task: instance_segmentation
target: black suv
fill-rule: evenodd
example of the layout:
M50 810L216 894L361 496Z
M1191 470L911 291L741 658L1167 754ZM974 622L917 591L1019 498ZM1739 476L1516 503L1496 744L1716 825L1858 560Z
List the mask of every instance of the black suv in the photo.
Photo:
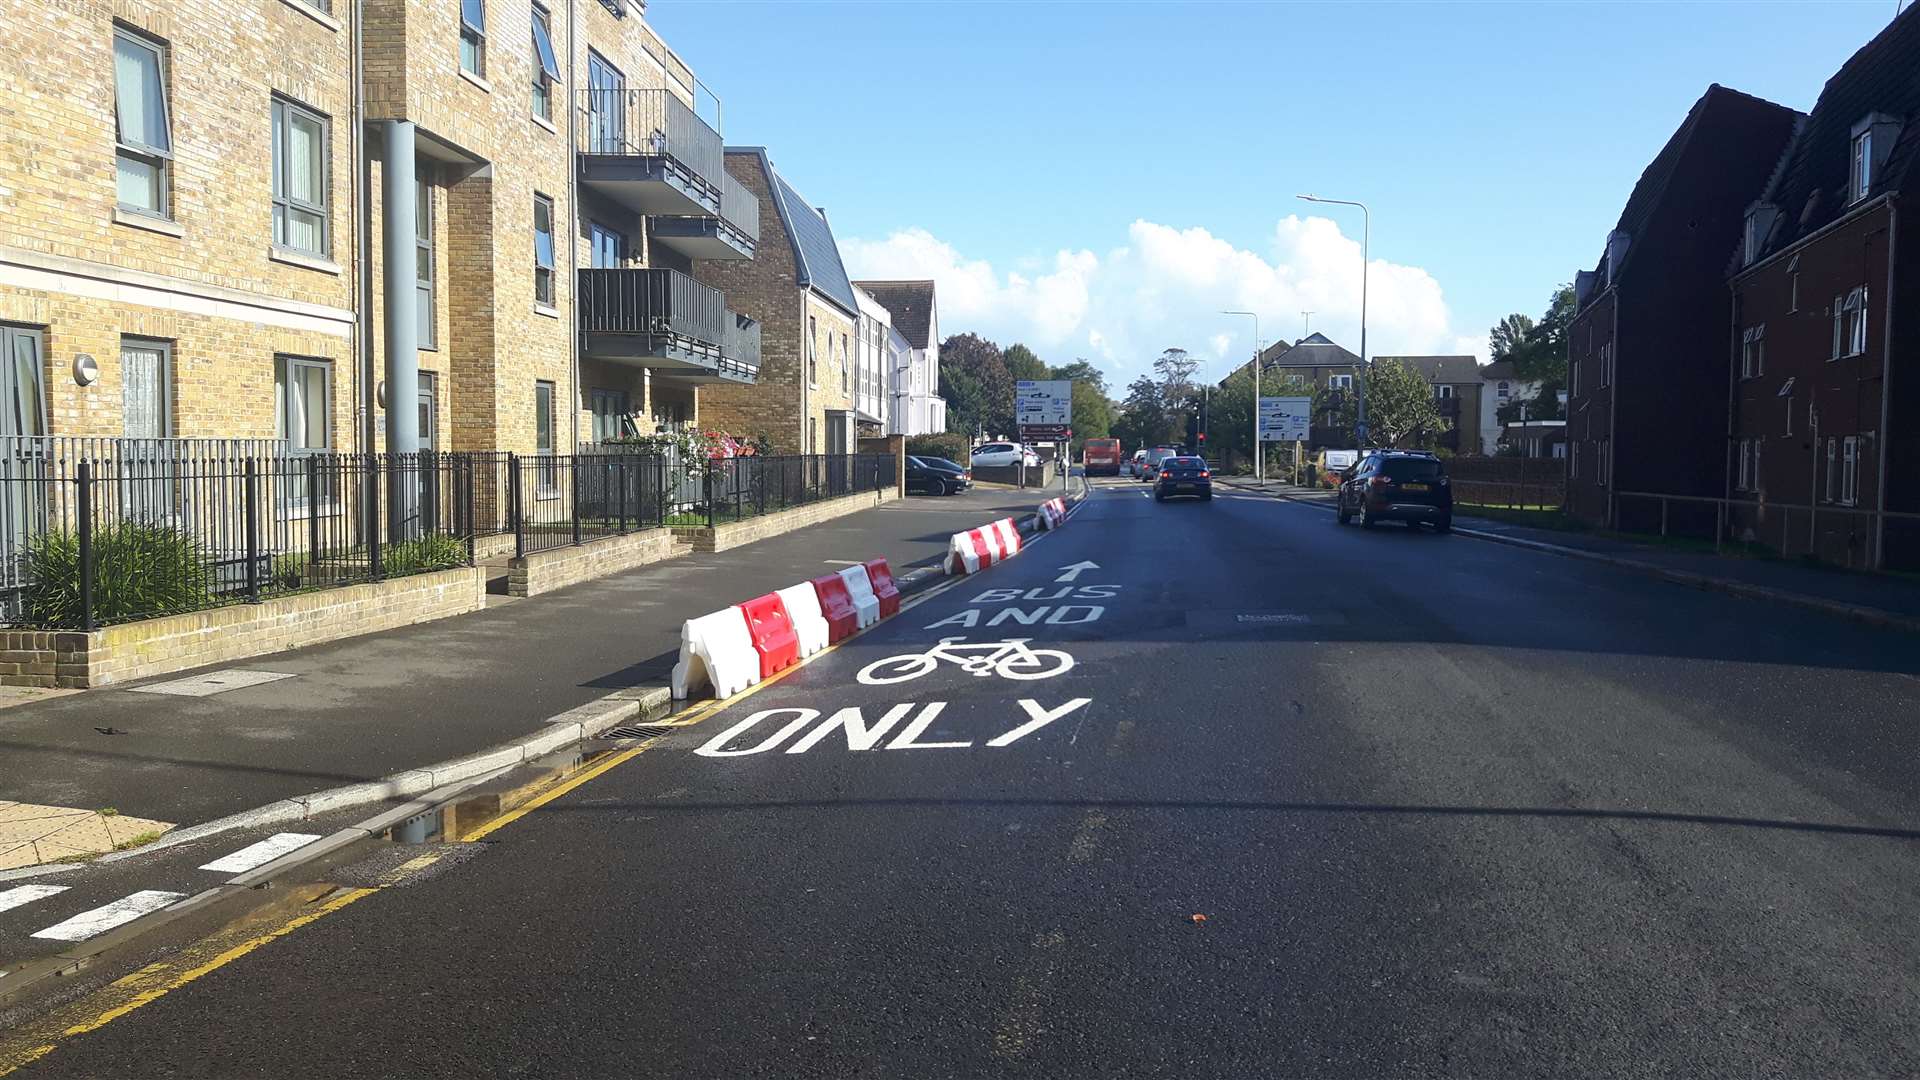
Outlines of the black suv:
M1444 534L1451 529L1453 504L1451 487L1442 462L1432 453L1416 451L1378 451L1362 459L1344 479L1337 492L1338 523L1346 525L1357 512L1364 527L1371 528L1381 520L1400 520L1413 527L1425 522Z

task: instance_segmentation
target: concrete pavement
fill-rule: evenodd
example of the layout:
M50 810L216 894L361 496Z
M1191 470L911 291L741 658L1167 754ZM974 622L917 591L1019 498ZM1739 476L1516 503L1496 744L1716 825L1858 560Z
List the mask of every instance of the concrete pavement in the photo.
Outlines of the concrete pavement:
M1154 504L1137 485L1101 483L1073 522L1007 564L934 593L906 613L489 836L477 855L431 880L370 895L58 1048L31 1075L325 1076L464 1075L771 1077L1757 1076L1897 1076L1920 1070L1913 988L1920 950L1908 928L1920 865L1918 658L1908 636L1528 551L1397 529L1340 529L1319 509L1224 490L1213 503ZM1002 643L988 674L972 674L939 646L949 636Z

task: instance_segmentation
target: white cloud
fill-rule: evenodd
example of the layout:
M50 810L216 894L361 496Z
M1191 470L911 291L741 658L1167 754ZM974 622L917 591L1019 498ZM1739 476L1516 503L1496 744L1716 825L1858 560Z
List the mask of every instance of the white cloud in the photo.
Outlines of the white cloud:
M1304 311L1312 311L1311 328L1358 352L1361 263L1359 243L1328 218L1289 216L1277 222L1264 254L1239 248L1201 228L1180 229L1143 220L1133 222L1123 243L1098 256L1092 250L1062 250L1026 271L1000 271L984 260L967 258L958 248L920 228L900 230L881 240L847 239L841 250L856 278L935 278L943 333L974 331L1001 343L1024 342L1052 364L1087 355L1108 369L1115 389L1146 370L1164 347L1182 346L1208 358L1201 373L1218 377L1253 348L1252 326L1244 317L1218 314L1224 308L1259 312L1261 334L1268 341L1301 337ZM1462 352L1487 360L1484 338L1456 327L1439 283L1422 268L1373 259L1368 274L1368 351L1375 355Z

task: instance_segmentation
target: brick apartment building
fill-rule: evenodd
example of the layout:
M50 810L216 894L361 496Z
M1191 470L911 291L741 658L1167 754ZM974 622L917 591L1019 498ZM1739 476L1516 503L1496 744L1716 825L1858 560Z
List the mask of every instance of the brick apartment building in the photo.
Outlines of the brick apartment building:
M1887 519L1882 512L1920 513L1920 258L1920 234L1913 211L1904 203L1920 176L1920 8L1909 8L1833 75L1769 183L1749 210L1738 270L1731 280L1732 338L1723 393L1732 393L1726 490L1734 502L1733 531L1781 551L1852 566L1920 569L1920 520Z
M73 0L15 20L4 66L12 120L0 139L0 342L8 351L0 435L287 438L294 449L384 450L391 439L431 448L556 451L653 422L692 422L700 385L753 377L751 320L729 319L722 296L688 277L693 258L752 257L756 208L724 171L719 136L694 113L694 76L650 28L638 0L549 5L533 0L240 0ZM375 401L382 383L399 389L391 412Z
M1360 358L1316 331L1292 343L1283 340L1265 348L1259 356L1263 381L1275 375L1293 375L1312 385L1316 391L1326 389L1336 393L1351 392L1360 363ZM1329 395L1324 401L1325 406L1312 417L1309 444L1313 448L1327 447L1353 448L1352 430L1335 423L1335 395ZM1271 394L1273 383L1263 384L1263 393ZM1241 365L1233 374L1246 370L1249 365Z
M1731 314L1725 276L1741 236L1744 208L1762 191L1800 116L1793 110L1712 84L1639 179L1595 269L1575 275L1577 313L1569 326L1566 512L1587 523L1658 528L1661 510L1657 500L1619 496L1620 491L1715 498L1723 494L1726 471L1725 341ZM1698 508L1677 515L1674 527L1703 525L1711 535L1712 509Z
M759 376L752 385L721 385L710 388L701 401L703 426L749 437L767 436L777 453L851 453L856 438L853 345L860 308L825 213L806 201L774 168L764 147L728 147L725 152L726 170L758 200L762 235L753 261L696 261L693 274L702 282L725 291L743 311L757 319L761 325Z

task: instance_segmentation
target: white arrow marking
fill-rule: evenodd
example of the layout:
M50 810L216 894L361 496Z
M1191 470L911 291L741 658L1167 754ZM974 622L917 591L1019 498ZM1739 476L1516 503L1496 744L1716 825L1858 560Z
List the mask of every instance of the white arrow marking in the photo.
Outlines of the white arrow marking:
M1073 582L1083 571L1100 569L1099 564L1089 561L1084 561L1077 563L1057 568L1065 572L1054 580L1057 582Z

